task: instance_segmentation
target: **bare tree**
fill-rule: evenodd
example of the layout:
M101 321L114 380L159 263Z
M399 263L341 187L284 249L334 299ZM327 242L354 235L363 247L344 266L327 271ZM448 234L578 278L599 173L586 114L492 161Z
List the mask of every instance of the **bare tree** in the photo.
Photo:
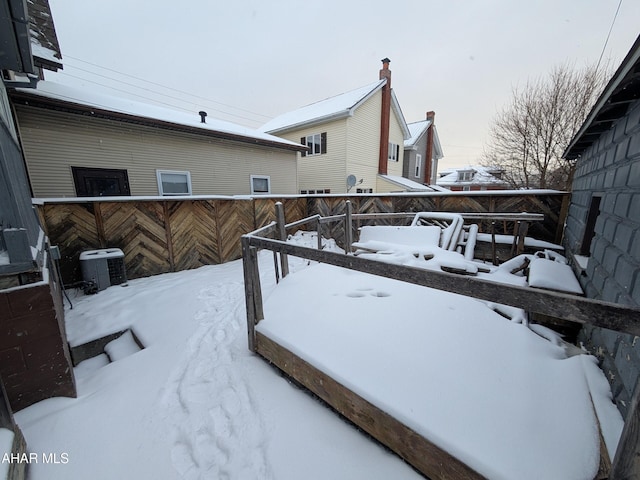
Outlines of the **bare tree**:
M513 88L511 101L494 118L490 131L490 140L482 161L484 165L497 166L506 170L503 178L515 188L552 188L570 190L575 161L562 159L562 154L581 125L606 84L610 74L609 68L590 66L578 70L566 63L553 68L548 76L527 82L523 89Z

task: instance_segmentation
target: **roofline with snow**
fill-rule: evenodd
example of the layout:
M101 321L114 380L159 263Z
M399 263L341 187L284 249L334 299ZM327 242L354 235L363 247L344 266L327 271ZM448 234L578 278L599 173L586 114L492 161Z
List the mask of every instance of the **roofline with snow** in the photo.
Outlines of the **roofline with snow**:
M40 95L34 91L20 90L12 90L9 95L14 103L29 106L79 115L112 120L133 124L180 132L256 145L301 152L309 149L305 146L286 141L272 141L264 139L211 129L206 129L129 113L123 113L93 106Z
M351 116L353 116L356 109L372 96L386 84L386 79L381 79L372 89L349 108L311 119L304 120L299 122L265 131L266 133L275 135L308 127ZM320 103L335 97L331 97L328 99L322 100L314 103ZM311 104L304 107L300 107L301 109L315 104ZM291 111L297 111L298 109Z
M631 103L637 99L640 92L640 73L637 68L640 63L640 36L638 36L630 50L600 96L580 129L573 138L563 154L563 158L573 160L579 157L604 133L618 120L626 114Z

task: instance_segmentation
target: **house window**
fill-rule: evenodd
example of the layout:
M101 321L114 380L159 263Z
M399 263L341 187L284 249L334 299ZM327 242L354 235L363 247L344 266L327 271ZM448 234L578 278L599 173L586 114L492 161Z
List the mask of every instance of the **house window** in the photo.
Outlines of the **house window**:
M459 181L471 181L473 178L473 171L459 171L458 173L458 177Z
M271 193L270 190L270 176L255 175L251 175L251 194L267 194Z
M308 152L302 152L302 156L311 156L325 154L327 153L327 132L315 134L304 137L301 137L301 143L309 148Z
M131 196L129 185L127 170L77 167L71 167L77 197L84 197L115 196Z
M465 185L462 190L465 191L470 191L470 187L469 185Z
M191 195L192 192L191 185L190 171L180 171L156 170L159 195Z
M373 189L371 188L357 188L356 193L373 193Z
M309 190L301 190L300 193L303 194L328 194L330 193L330 189L311 189Z
M398 162L399 160L399 145L394 143L389 142L388 149L388 160L391 161Z
M585 256L590 256L590 250L593 239L595 235L595 228L598 217L600 213L600 207L602 196L601 194L594 194L591 199L590 206L587 215L584 232L579 254Z
M421 174L422 155L421 154L417 154L415 160L415 170L414 175L416 178L420 178Z

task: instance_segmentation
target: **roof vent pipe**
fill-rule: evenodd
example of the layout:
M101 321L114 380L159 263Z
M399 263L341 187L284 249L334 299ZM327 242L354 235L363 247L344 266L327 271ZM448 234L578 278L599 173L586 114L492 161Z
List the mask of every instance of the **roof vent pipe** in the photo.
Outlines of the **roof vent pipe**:
M206 119L207 113L204 111L200 111L199 114L201 118L201 123L206 123L205 117Z

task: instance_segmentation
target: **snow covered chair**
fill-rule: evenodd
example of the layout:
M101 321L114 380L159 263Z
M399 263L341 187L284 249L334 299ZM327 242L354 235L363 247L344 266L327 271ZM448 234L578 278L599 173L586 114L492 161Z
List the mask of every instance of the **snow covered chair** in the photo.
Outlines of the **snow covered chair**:
M410 226L436 226L441 229L441 233L439 245L443 249L452 251L456 250L459 243L463 241L464 237L463 227L464 223L463 217L459 214L446 212L420 212L415 215Z

